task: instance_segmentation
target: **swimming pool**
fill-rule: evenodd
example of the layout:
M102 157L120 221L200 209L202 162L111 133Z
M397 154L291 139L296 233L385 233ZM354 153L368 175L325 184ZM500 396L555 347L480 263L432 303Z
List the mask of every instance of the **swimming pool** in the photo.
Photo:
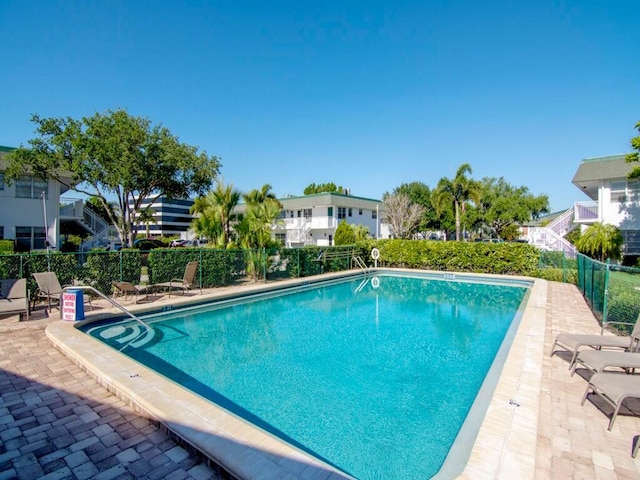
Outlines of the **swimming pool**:
M509 331L514 334L521 306L532 282L437 274L401 276L389 274L371 278L357 278L331 285L305 285L243 305L234 299L223 306L207 307L209 320L198 310L157 315L153 321L156 334L125 349L128 354L240 416L248 419L263 429L359 478L425 478L437 473L484 380ZM88 328L92 333L120 349L136 336L136 327L108 325ZM185 351L205 353L194 369L190 366ZM240 311L249 312L248 321Z

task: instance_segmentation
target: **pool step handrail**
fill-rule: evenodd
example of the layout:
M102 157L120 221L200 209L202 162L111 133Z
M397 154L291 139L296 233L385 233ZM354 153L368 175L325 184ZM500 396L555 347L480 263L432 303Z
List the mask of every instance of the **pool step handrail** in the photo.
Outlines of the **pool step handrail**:
M352 258L352 262L361 269L366 271L367 269L368 271L368 267L361 257L357 255L353 255Z
M366 286L370 279L370 276L366 276L361 282L355 290L355 293L358 293Z
M90 291L100 296L106 300L112 305L120 310L137 322L143 325L148 331L153 331L153 328L148 324L132 313L119 303L105 295L101 292L91 286L85 285L79 285L77 286L67 286L62 289L62 293L68 290L77 290Z

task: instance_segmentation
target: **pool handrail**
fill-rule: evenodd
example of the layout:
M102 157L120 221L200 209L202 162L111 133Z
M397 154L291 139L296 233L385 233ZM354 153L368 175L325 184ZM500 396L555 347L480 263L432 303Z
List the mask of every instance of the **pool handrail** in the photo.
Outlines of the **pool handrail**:
M152 327L141 319L132 313L119 303L112 299L93 287L88 285L79 285L77 286L67 286L62 289L62 293L68 290L87 290L97 294L106 300L111 304L123 312L137 322L141 324L149 331L153 331Z

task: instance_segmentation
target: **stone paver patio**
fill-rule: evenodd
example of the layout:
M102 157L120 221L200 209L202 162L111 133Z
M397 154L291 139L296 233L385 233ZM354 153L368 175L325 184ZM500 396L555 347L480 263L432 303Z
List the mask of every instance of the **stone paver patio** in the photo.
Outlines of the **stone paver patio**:
M19 478L83 479L87 478L216 479L224 477L214 471L202 457L185 449L165 435L163 430L103 387L53 347L44 332L47 325L59 318L56 310L50 318L45 318L42 307L38 307L31 322L18 322L17 316L0 318L0 479ZM640 478L640 457L634 460L630 454L634 436L640 435L640 418L621 414L610 433L606 429L611 408L599 402L588 400L583 407L579 405L587 383L580 375L570 376L566 359L561 355L549 356L553 338L559 332L598 333L600 329L576 286L548 282L546 322L535 469L535 478L612 479ZM169 301L160 297L159 302Z

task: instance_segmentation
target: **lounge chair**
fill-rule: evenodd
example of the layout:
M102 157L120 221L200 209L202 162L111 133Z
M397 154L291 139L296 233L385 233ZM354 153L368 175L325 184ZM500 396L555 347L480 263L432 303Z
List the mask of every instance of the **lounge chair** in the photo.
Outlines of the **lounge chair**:
M143 299L148 298L149 292L153 285L134 285L129 282L118 282L114 281L112 284L114 288L113 295L114 300L121 294L126 302L127 297L136 298L134 303L138 303L140 295L144 295Z
M636 351L591 350L586 351L580 351L572 368L571 375L573 376L578 366L580 365L595 373L599 373L604 371L610 367L615 367L628 370L640 369L640 352Z
M637 347L640 340L640 315L634 326L632 333L630 337L624 336L597 334L558 334L552 347L551 356L557 351L555 347L559 346L572 353L572 357L568 368L573 369L579 352L582 347L590 347L595 349L610 348L625 350L633 350Z
M198 261L194 261L187 263L184 274L183 279L173 279L168 282L163 282L154 284L154 287L165 287L168 292L170 297L172 289L179 289L183 291L183 295L187 293L189 289L193 288L198 267Z
M582 400L580 405L583 405L590 392L598 395L602 398L614 408L607 430L611 430L620 409L625 400L635 398L640 398L640 375L631 375L619 372L601 372L593 375L590 379Z
M54 272L38 272L40 273L32 273L37 283L37 289L33 298L33 306L35 309L35 304L38 299L45 299L48 304L48 311L51 312L52 308L52 302L56 302L59 309L60 305L60 300L63 288ZM83 295L84 304L88 302L92 308L90 295Z
M20 319L25 318L28 322L29 318L30 310L27 286L27 282L25 278L19 279L6 279L0 280L0 315L20 313Z

